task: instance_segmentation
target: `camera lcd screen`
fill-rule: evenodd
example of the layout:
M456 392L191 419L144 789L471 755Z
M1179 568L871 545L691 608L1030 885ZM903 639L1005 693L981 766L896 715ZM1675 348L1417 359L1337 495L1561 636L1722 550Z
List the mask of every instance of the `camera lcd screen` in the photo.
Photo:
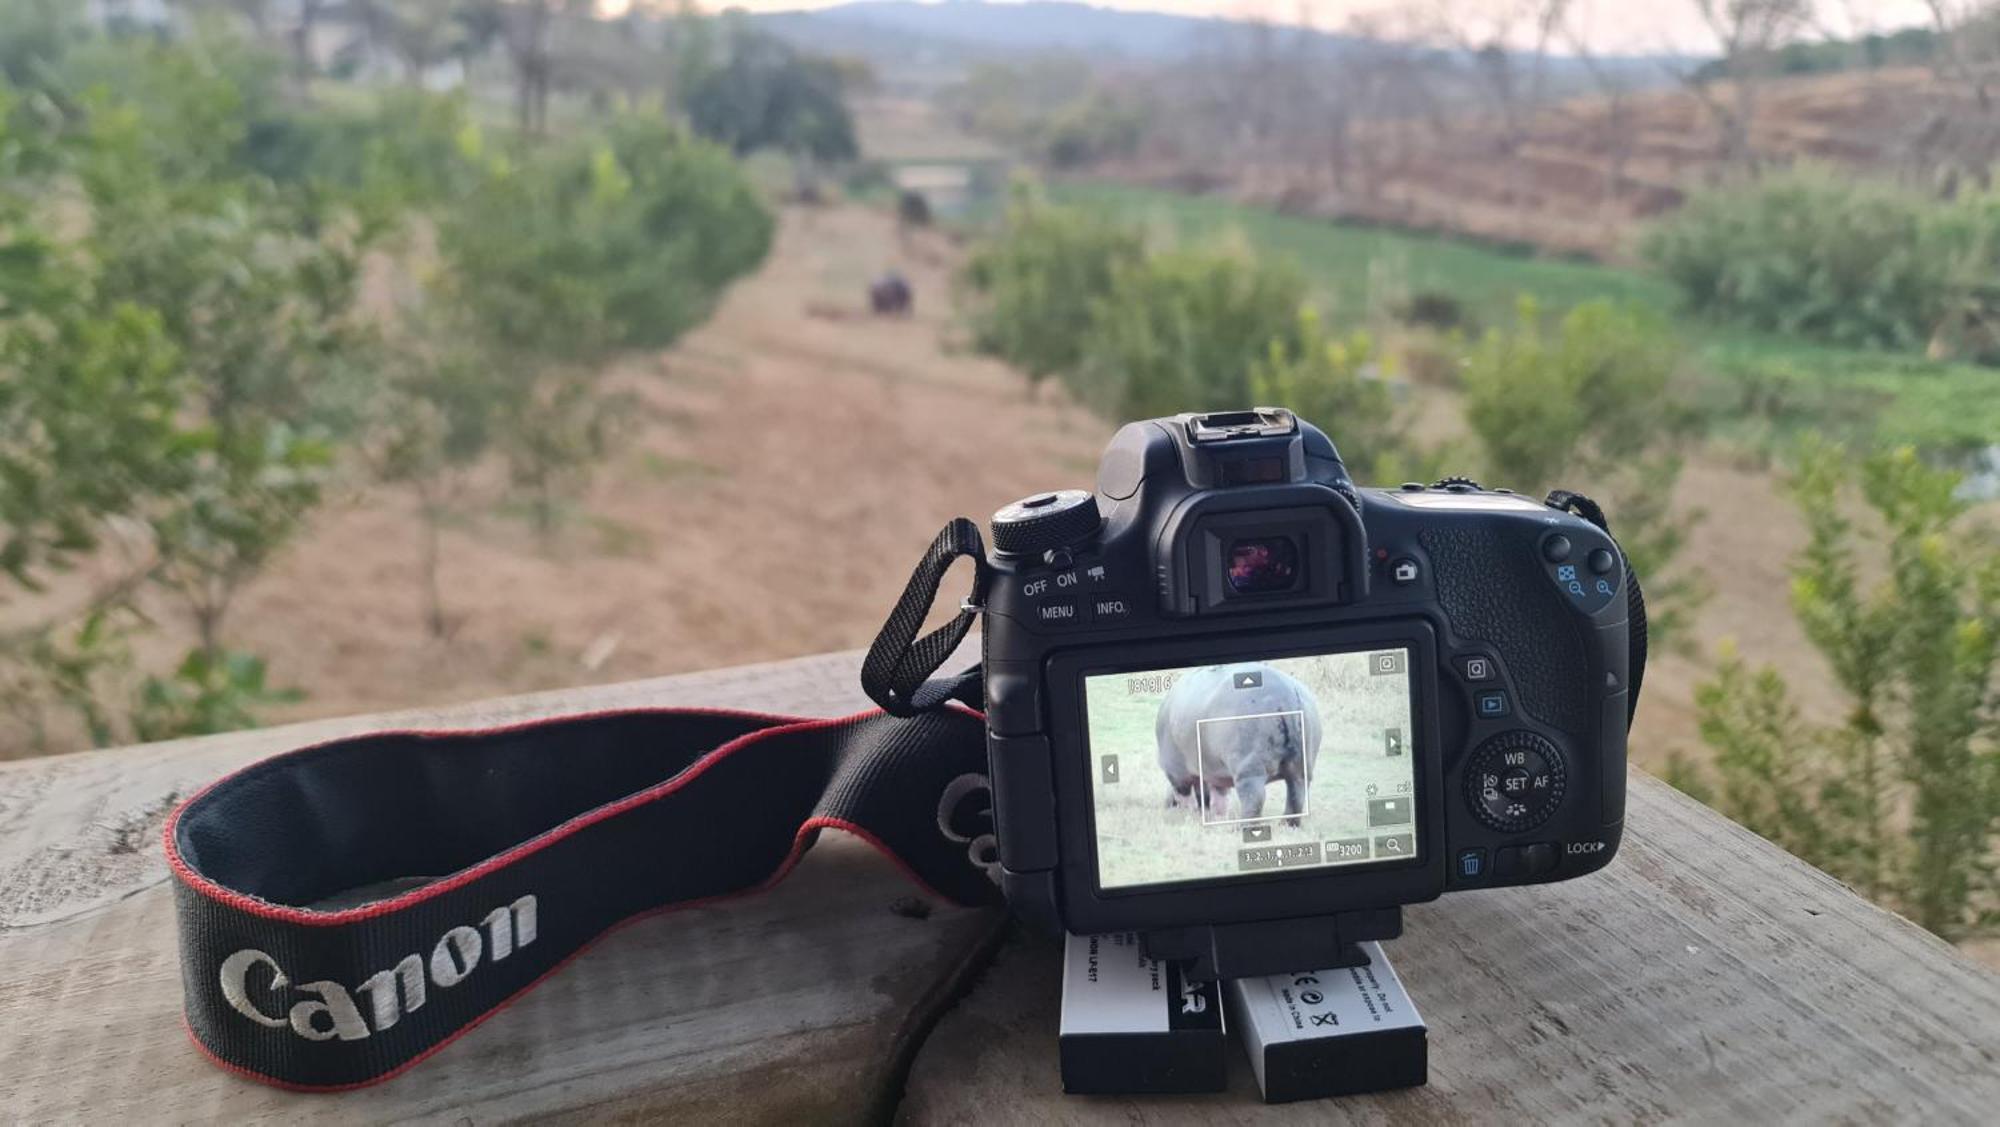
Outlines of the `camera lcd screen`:
M1106 890L1177 882L1234 879L1285 870L1407 862L1415 858L1422 828L1418 826L1411 651L1397 647L1212 665L1089 675L1083 678L1099 885Z

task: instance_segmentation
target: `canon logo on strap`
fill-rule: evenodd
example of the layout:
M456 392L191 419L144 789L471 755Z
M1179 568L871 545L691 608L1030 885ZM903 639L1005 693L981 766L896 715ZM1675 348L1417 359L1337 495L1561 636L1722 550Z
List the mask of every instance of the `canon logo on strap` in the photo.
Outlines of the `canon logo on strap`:
M309 1041L360 1040L393 1027L405 1013L416 1011L426 1004L428 985L449 989L473 974L485 959L498 963L537 938L536 897L530 893L489 913L479 927L455 926L438 939L426 960L419 954L406 955L394 967L376 972L351 990L336 982L322 980L291 986L290 977L272 956L258 949L241 949L222 960L219 985L231 1008L252 1021L272 1029L288 1027ZM265 966L271 978L264 992L306 995L281 1015L266 1012L250 997L249 982L252 967ZM366 1019L355 1002L356 993L365 997L370 1010Z

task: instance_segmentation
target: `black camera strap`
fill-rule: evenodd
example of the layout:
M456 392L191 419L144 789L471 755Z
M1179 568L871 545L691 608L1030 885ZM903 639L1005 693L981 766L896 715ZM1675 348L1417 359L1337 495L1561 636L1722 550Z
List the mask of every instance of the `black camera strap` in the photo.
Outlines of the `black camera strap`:
M932 674L955 652L977 617L991 578L979 526L961 516L945 526L920 561L865 658L861 672L862 687L869 697L890 714L905 717L931 710L953 699L974 707L983 707L979 666L975 666L954 677L932 678ZM972 590L951 622L919 637L919 632L934 606L942 579L957 559L970 559L974 569Z
M187 1028L200 1049L225 1069L282 1087L333 1091L388 1079L438 1050L546 977L610 929L644 915L765 889L782 879L825 827L854 833L889 855L927 892L961 905L996 901L983 718L959 705L900 719L873 712L828 720L692 709L600 713L475 732L382 732L311 747L259 762L204 789L169 817L164 842L175 885Z

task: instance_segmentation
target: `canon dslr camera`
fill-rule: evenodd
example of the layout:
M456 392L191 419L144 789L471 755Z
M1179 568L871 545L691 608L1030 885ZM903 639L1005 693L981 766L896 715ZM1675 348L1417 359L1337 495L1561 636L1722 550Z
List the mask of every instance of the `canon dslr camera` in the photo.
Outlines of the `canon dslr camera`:
M1072 489L1023 498L994 514L983 628L988 747L1003 886L1017 913L1079 934L1138 930L1152 956L1190 960L1197 977L1231 977L1353 962L1353 943L1400 934L1400 906L1458 890L1565 880L1603 867L1618 849L1625 801L1625 737L1643 661L1643 606L1621 550L1600 526L1550 503L1457 479L1390 489L1355 488L1329 436L1281 409L1151 419L1122 427L1103 456L1094 493Z

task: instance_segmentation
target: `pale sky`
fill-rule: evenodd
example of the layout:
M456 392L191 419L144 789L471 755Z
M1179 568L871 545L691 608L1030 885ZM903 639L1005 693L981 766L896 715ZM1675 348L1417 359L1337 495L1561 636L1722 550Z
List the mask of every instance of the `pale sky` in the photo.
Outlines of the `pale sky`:
M1492 18L1494 14L1533 6L1533 0L1358 0L1088 0L1098 6L1199 16L1263 17L1290 22L1306 22L1335 31L1357 16L1447 10L1467 21ZM1715 46L1698 14L1697 0L1574 0L1573 28L1587 29L1588 40L1599 51L1709 51ZM1887 31L1929 20L1923 0L1819 0L1820 22L1828 30L1839 33ZM828 7L841 0L698 0L699 6L712 10L737 6L758 12ZM607 10L621 10L629 0L603 0Z

